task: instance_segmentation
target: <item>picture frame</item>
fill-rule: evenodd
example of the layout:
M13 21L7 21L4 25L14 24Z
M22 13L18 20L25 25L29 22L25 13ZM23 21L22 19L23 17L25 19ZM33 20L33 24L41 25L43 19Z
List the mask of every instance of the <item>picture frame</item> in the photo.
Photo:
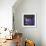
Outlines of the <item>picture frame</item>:
M22 16L22 26L25 27L36 27L36 13L23 13Z

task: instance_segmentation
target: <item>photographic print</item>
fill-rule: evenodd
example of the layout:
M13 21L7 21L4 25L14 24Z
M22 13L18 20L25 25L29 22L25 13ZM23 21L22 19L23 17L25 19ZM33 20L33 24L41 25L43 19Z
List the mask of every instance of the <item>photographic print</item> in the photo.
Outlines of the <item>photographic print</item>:
M34 13L27 14L29 13L25 14L23 14L22 19L22 25L25 27L36 27L36 14Z

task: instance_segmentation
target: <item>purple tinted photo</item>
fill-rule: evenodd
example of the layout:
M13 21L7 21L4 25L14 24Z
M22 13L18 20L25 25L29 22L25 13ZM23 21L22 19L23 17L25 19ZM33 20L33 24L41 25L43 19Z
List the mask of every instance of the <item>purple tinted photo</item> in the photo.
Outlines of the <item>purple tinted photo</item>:
M24 15L24 25L31 25L31 26L35 25L35 15Z

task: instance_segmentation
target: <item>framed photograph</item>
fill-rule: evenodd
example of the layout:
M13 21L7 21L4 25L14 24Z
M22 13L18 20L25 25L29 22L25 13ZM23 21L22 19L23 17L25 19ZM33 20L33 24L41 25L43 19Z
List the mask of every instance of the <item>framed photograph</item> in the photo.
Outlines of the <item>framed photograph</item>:
M25 27L36 27L36 13L24 13L22 16L22 26Z

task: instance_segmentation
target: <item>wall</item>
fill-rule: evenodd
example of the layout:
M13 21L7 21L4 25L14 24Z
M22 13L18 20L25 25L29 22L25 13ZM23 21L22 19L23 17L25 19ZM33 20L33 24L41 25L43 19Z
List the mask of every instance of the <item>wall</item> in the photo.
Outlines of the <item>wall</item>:
M41 17L42 15L41 20L41 36L42 40L41 38L42 42L42 46L46 46L46 0L42 0L41 3Z
M25 38L33 40L35 42L36 46L41 46L41 31L42 33L41 28L42 26L41 25L42 21L41 23L41 0L24 0L20 3L15 3L15 5L13 7L14 21L15 19L14 25L15 23L15 30L19 31L17 32L22 32L23 34L24 39L27 39ZM25 27L22 27L22 14L25 13L33 13L31 12L35 12L37 16L37 27L36 28L28 27L29 28ZM18 1L20 0L17 1L20 2L22 0Z
M13 4L17 1L15 0L0 0L0 27L6 27L10 29L12 29L12 8Z

